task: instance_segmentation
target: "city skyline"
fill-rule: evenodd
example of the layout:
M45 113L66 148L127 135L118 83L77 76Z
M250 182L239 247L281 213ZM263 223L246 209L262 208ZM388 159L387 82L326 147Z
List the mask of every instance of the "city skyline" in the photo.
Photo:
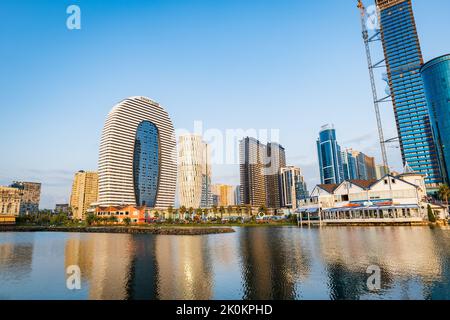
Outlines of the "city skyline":
M360 32L356 1L329 1L324 10L324 4L262 1L239 5L240 11L236 12L238 1L218 2L213 5L199 0L199 7L189 8L180 1L170 1L140 7L142 17L155 9L161 16L151 23L131 21L137 9L132 5L126 9L116 3L104 8L103 3L79 1L84 18L82 29L74 32L65 29L65 6L20 6L8 1L1 3L13 13L1 18L1 30L17 30L0 47L3 74L0 78L2 105L1 111L6 137L2 141L3 149L11 150L0 159L0 185L8 185L14 180L43 182L41 208L54 208L54 203L68 203L73 174L79 170L97 171L97 156L102 126L110 107L128 96L145 95L161 103L172 117L176 128L191 128L194 121L202 120L206 128L243 128L280 129L280 143L288 150L287 163L301 167L308 185L318 184L319 176L315 148L317 129L328 121L334 123L342 145L353 147L380 160L364 50ZM425 62L450 51L450 45L442 41L450 24L444 15L450 5L446 0L415 0L413 6ZM146 41L159 44L162 50L142 53L113 53L97 65L107 50L128 36L133 35L127 43L135 41L143 44L139 37L147 35ZM214 166L213 183L239 184L239 166ZM383 109L387 137L396 136L391 105ZM398 171L402 167L399 149L388 149L390 162ZM163 18L181 18L181 13L187 8L191 17L179 20L181 27L170 26ZM232 45L241 49L226 56L218 53L225 47ZM21 49L39 45L40 52L27 53ZM276 28L264 25L268 17L276 22ZM325 20L313 21L314 14L326 15ZM146 78L149 71L156 75L155 81ZM174 53L176 49L189 49L181 55ZM46 11L45 22L38 19ZM326 50L333 50L334 55L330 57ZM192 39L196 45L186 47ZM263 77L264 73L271 74L270 79ZM340 34L339 43L333 37ZM26 73L33 68L33 76ZM94 45L94 38L101 42ZM153 27L159 28L155 35ZM207 45L201 43L206 38Z

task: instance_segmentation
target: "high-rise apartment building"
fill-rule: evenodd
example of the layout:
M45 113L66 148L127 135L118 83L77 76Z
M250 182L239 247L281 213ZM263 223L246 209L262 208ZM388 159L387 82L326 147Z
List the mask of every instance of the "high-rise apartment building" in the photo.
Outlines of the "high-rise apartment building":
M166 209L174 205L177 174L177 165L176 142L173 125L167 112L157 103L145 97L132 97L122 101L113 108L108 116L103 130L100 147L99 162L99 206L105 207L127 205Z
M21 199L21 191L17 188L0 186L0 215L9 215L18 216L20 212L21 206L20 207Z
M434 143L423 83L420 73L420 69L423 63L423 59L416 27L411 0L376 0L379 10L381 35L388 75L390 89L392 97L402 156L404 164L408 164L415 172L425 175L427 188L435 190L443 181L438 161L437 149Z
M340 184L344 179L344 172L342 162L341 148L336 139L336 131L333 125L326 125L321 128L317 142L318 157L321 181L322 184Z
M267 157L266 146L256 139L249 137L245 137L240 143L240 172L241 198L243 204L255 206L267 206L267 195L265 173L265 169L267 162Z
M448 185L450 182L450 55L444 55L427 62L421 69L421 73L424 83L433 133L438 152L441 171Z
M20 215L37 214L39 211L39 207L41 192L41 183L29 182L21 182L15 181L10 187L15 188L20 191L21 198L20 205Z
M267 164L265 170L266 185L267 199L267 207L276 209L281 207L281 191L280 178L279 174L281 168L286 166L286 162L285 149L280 145L276 143L268 143L266 147L267 155Z
M72 214L74 219L80 220L84 219L88 208L94 203L96 203L98 199L98 174L95 172L90 172L80 171L75 174L72 189L70 200L70 206L72 210Z
M213 203L213 195L211 189L212 181L211 176L212 178L212 165L211 160L210 147L207 143L203 143L203 159L202 182L202 189L200 207L203 208L208 208L212 207Z
M308 197L309 195L305 181L303 176L302 176L300 168L292 166L280 168L281 197L282 207L296 209L299 201Z
M212 205L211 184L211 167L208 146L202 140L202 136L190 134L179 137L178 148L178 188L180 205L189 208L207 207Z

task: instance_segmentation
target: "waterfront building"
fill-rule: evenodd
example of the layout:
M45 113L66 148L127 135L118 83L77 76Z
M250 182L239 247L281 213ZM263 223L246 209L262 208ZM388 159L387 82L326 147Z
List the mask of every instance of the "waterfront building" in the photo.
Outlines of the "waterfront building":
M324 125L321 129L317 143L317 147L319 163L320 175L322 184L338 184L344 180L344 172L342 162L341 148L338 143L336 137L336 131L333 125Z
M392 97L402 156L404 164L408 163L415 172L422 174L426 177L427 188L431 191L435 190L444 181L439 167L437 150L433 138L423 83L420 73L420 69L423 63L423 59L416 27L411 0L376 0L379 10L381 34L390 89Z
M405 173L397 175L387 175L378 180L352 180L332 185L317 185L313 190L309 198L301 201L297 212L302 215L306 213L315 216L321 215L319 219L340 222L344 220L353 220L357 222L375 222L380 219L396 222L420 222L427 219L427 193L424 175L415 173ZM434 212L441 220L447 216L447 209L438 205L430 204Z
M444 55L427 62L421 69L421 73L424 83L431 123L438 152L438 158L440 163L440 167L447 184L450 183L450 99L450 55Z
M226 207L235 205L235 196L234 198L235 191L235 187L230 185L222 184L216 184L212 186L212 194L216 196L217 202L216 206L222 206Z
M266 146L256 139L249 137L245 137L240 143L240 174L241 196L242 203L246 205L259 206L266 206L267 202L267 195L265 174L266 158Z
M130 223L140 224L144 224L150 221L150 216L148 211L147 211L145 206L139 207L134 206L130 205L126 205L122 206L113 207L115 206L104 207L98 206L95 211L97 216L101 218L106 218L115 217L118 223L124 223L125 218L129 218Z
M17 188L0 186L0 215L7 216L17 216L20 214L21 204L21 191Z
M281 195L281 206L284 208L288 208L297 209L297 202L308 197L308 193L307 189L306 184L302 175L300 168L292 166L280 168Z
M69 204L56 204L55 207L54 213L57 214L69 214Z
M99 162L99 207L131 205L138 207L142 206L165 209L174 205L177 174L177 166L176 143L173 125L167 112L157 103L145 97L132 97L124 100L115 106L108 115L103 131L100 145Z
M38 214L39 208L41 192L41 183L29 182L25 182L15 181L10 187L15 188L20 191L21 198L20 205L20 215Z
M265 168L266 191L267 193L267 207L276 209L280 208L282 203L281 198L280 171L280 169L286 166L286 161L285 150L282 146L277 143L268 143L266 147L267 155L267 164Z
M84 219L88 209L94 203L98 200L98 176L97 172L90 172L80 171L75 174L72 186L72 190L70 200L70 206L72 210L72 217L79 220Z

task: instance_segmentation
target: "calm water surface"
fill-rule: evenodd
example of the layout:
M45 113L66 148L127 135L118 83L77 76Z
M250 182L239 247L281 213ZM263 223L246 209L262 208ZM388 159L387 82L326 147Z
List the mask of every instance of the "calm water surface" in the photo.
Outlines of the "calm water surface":
M237 228L234 234L199 236L172 236L150 235L53 233L0 233L0 299L450 299L450 229L440 229L400 227L372 228L324 228L320 229L274 228ZM366 284L367 278L366 270L369 265L378 265L381 269L381 290L375 293L369 291ZM71 265L79 265L82 275L81 290L68 290L66 286L66 268Z

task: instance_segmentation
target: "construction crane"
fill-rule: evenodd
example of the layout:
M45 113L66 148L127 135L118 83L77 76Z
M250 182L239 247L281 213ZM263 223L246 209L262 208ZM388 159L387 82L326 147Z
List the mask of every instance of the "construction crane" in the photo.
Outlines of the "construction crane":
M361 0L358 0L357 6L361 13L361 18L362 34L365 46L369 71L370 78L373 97L374 106L376 117L381 150L383 165L389 172L389 167L386 149L386 145L387 141L385 140L384 135L380 111L379 104L386 101L389 96L378 100L378 95L376 85L374 73L374 69L382 67L384 60L374 64L372 60L371 52L370 47L370 43L376 41L380 40L380 30L376 29L373 35L369 37L369 31L366 22L369 17L366 12L366 8Z

